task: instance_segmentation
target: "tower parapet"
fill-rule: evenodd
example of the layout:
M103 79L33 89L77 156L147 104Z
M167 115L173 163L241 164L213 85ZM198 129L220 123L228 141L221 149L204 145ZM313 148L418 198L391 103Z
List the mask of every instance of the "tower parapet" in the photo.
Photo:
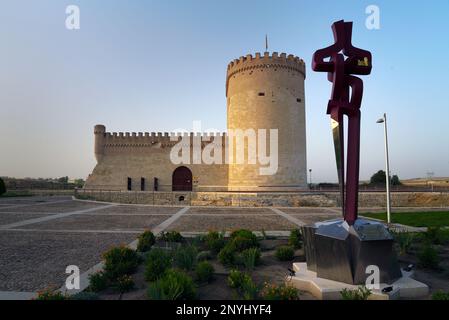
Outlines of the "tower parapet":
M247 72L249 73L256 70L263 71L264 69L277 70L277 69L297 72L303 75L305 80L306 74L306 70L304 61L298 57L290 54L282 53L279 56L278 52L273 52L270 56L269 52L264 52L264 54L256 53L255 56L249 54L245 56L241 56L239 59L235 59L229 63L227 68L226 89L226 96L228 96L228 87L230 78L239 73Z

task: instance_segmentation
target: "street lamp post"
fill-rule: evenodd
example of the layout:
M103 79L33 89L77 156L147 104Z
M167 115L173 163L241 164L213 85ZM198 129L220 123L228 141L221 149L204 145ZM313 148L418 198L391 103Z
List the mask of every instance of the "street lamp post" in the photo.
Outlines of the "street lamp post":
M386 186L387 208L387 221L389 225L391 222L391 214L390 193L390 179L389 162L388 143L387 128L387 124L386 113L384 113L383 118L379 119L376 123L383 123L384 125L385 148L386 173Z
M309 169L310 184L310 188L312 188L312 169Z

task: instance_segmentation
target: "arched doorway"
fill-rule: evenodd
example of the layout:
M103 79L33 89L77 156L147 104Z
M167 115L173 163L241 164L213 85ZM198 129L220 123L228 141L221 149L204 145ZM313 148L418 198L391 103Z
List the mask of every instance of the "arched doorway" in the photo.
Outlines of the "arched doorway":
M190 169L186 167L182 166L177 168L176 168L173 173L172 180L172 191L192 191L192 173Z

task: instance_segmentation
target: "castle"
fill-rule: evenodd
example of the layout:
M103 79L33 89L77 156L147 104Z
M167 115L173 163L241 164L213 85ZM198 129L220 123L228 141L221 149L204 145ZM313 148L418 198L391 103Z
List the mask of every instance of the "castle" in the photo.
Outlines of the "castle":
M304 85L306 74L304 61L292 55L265 52L264 54L247 55L229 63L226 76L227 122L228 133L215 134L137 133L109 133L103 125L96 125L94 130L96 166L86 181L84 189L149 191L292 191L304 189L307 184L305 110L305 100ZM239 142L229 135L230 131L257 131L267 134L274 129L276 130L276 137L263 145L257 144L258 151L265 146L272 152L276 151L276 170L271 174L261 174L261 169L266 168L266 164L253 162L247 156L242 164L231 155ZM189 163L175 163L172 159L172 149L182 147L189 152ZM223 160L211 163L195 160L195 144L204 152L209 152L215 160ZM250 135L243 139L244 151L249 151Z

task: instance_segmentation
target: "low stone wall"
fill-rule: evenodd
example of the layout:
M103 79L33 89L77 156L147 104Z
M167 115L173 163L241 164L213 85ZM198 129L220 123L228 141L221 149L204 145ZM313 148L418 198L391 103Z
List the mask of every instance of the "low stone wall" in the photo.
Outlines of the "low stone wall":
M283 207L335 207L339 206L339 193L335 192L325 192L321 193L315 192L281 193L249 193L227 192L152 192L130 191L113 191L91 190L80 189L75 191L75 196L80 199L130 204L171 205L217 206L260 207L268 206ZM393 207L449 207L449 193L433 192L393 192L391 198ZM375 192L361 192L359 195L359 207L385 207L386 201L386 197L385 193Z

